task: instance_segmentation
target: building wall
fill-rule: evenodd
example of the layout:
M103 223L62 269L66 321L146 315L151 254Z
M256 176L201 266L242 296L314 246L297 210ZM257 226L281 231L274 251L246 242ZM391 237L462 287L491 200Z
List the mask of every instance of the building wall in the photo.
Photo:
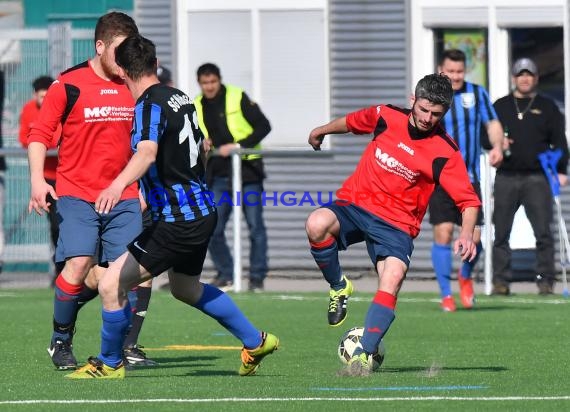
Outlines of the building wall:
M108 0L88 1L66 0L23 0L24 16L25 27L44 27L51 23L57 23L71 20L73 28L94 28L97 20L101 15L111 10L119 10L127 13L131 13L133 9L133 0Z

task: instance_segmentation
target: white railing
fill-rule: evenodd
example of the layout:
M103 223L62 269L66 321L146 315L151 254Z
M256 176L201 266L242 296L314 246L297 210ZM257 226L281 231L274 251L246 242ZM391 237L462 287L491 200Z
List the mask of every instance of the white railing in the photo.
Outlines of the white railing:
M330 156L343 153L346 154L346 151L319 151L295 149L274 149L266 150L243 149L236 149L231 152L232 164L232 181L233 221L233 260L234 264L233 271L233 290L236 292L242 292L242 262L241 249L242 251L241 237L242 202L238 198L241 194L242 188L241 159L242 155L253 154L260 154L265 156L278 157L288 157L292 156L311 157L317 157Z
M492 183L493 177L492 168L489 163L488 154L484 153L481 157L482 173L482 187L484 219L484 236L482 240L484 251L484 269L485 295L491 295L492 287L492 277L493 273L492 260L493 238L492 214L493 212L492 189Z
M233 270L234 276L233 283L235 292L242 292L242 276L241 235L242 203L238 198L241 192L241 156L247 154L260 154L267 157L288 157L292 156L305 157L316 157L340 155L347 155L347 150L333 150L319 151L296 149L271 149L257 150L240 148L231 152L233 181L232 186L233 193L232 197L233 205L233 256L234 266ZM485 227L483 232L484 236L482 240L484 251L484 270L485 294L490 296L492 287L492 259L493 237L492 214L493 214L492 185L494 174L492 168L489 164L488 156L485 152L481 155L482 173L482 187L484 218Z

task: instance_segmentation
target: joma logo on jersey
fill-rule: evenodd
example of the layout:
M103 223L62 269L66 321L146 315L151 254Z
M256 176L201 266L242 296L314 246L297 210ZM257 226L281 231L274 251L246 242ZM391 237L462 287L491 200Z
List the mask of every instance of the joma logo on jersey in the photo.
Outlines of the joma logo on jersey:
M107 117L111 114L112 107L106 106L104 107L84 108L84 116L86 119L93 118Z
M101 89L100 91L100 95L117 95L119 94L118 90L114 89Z
M414 150L408 146L406 145L402 142L400 142L397 147L402 149L408 153L412 156L414 156Z

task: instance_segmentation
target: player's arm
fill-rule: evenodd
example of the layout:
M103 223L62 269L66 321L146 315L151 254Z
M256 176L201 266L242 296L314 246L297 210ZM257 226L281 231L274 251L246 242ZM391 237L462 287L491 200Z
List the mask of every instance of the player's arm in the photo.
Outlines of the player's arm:
M47 183L44 177L44 166L47 148L43 143L37 142L31 142L28 147L28 156L30 173L31 195L28 207L29 212L35 210L37 214L42 215L44 211L48 212L51 205L51 203L47 202L47 194L50 194L53 198L57 200L57 196L53 187Z
M308 142L312 146L314 150L319 150L325 135L330 134L337 134L350 132L354 134L365 134L372 133L375 129L380 117L382 117L382 110L383 104L366 108L350 113L343 117L338 118L324 125L318 127L312 130L309 136Z
M107 188L102 191L96 200L95 205L96 210L100 213L108 213L120 201L122 194L126 187L139 180L146 172L156 159L158 148L158 144L154 141L144 140L137 143L137 150L133 155L125 167Z
M312 146L314 150L319 150L323 140L326 135L331 134L347 133L349 129L348 128L346 122L346 116L344 116L333 120L327 124L319 126L315 128L311 131L308 139L308 143Z
M462 212L462 223L459 235L454 243L454 253L457 254L459 253L462 260L467 261L472 261L477 255L476 245L473 241L473 235L478 215L479 207L467 207Z
M492 147L489 153L489 161L492 166L497 167L503 161L503 152L508 149L509 144L508 140L504 138L504 134L503 129L496 112L491 102L487 92L483 87L478 87L477 92L479 96L479 103L478 110L481 116L481 119L486 128L487 134Z
M486 123L486 128L492 148L489 153L489 161L492 166L496 167L502 162L503 158L503 151L507 149L509 144L508 139L504 139L504 132L501 124L499 120L493 119Z
M476 255L476 246L473 240L473 233L477 220L478 212L481 206L481 201L474 190L469 178L464 162L459 151L456 151L446 162L438 176L438 180L442 187L451 196L462 215L462 223L459 236L454 243L454 254L460 254L462 260L472 261Z
M50 145L53 139L54 134L58 129L67 101L67 97L64 86L58 81L52 84L48 90L38 116L28 134L28 156L30 172L31 196L28 208L30 212L34 210L41 215L43 210L48 211L50 205L46 199L47 194L51 194L52 197L57 200L54 188L46 182L43 173L44 166L47 149Z

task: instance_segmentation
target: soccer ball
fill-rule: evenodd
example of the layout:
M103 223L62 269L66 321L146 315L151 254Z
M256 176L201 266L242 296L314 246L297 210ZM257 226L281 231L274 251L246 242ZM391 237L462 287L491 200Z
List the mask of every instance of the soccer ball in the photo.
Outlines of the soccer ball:
M338 347L338 355L340 359L344 364L348 364L349 360L351 359L356 348L362 348L360 341L364 332L364 327L353 327L344 334L340 340ZM377 353L373 355L373 370L377 370L383 362L385 355L385 348L382 340L377 349Z

